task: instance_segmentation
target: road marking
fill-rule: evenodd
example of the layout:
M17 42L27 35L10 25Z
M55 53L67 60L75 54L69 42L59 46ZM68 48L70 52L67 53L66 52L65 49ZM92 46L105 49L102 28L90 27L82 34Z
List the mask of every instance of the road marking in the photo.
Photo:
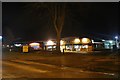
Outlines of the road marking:
M34 72L32 71L42 73L50 72L46 70L37 69L33 67L27 66L23 65L25 66L15 63L3 61L3 64L11 66L25 70Z
M2 75L2 78L20 78L18 76L11 74L7 74L9 73ZM1 80L2 80L2 79L1 78Z
M104 73L102 74L112 75L116 75L113 73Z
M33 64L38 65L47 66L53 68L58 68L60 66L58 66L47 64L36 62L29 61L21 60L12 60L10 61L17 62L28 64Z

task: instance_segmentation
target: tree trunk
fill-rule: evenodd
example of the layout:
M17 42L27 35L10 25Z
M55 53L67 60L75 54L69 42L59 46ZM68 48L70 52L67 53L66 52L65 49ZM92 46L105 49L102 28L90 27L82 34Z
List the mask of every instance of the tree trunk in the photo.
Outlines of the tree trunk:
M57 52L61 52L60 49L60 43L61 33L59 32L57 32L57 36L56 40L57 40L56 50Z

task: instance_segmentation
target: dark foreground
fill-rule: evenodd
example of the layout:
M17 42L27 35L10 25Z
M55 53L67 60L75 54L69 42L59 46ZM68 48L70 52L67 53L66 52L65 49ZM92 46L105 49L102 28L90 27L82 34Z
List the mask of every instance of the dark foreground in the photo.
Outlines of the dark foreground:
M117 78L115 79L120 78L120 68L119 70L120 64L120 57L119 52L101 52L95 53L95 52L87 54L75 53L74 53L56 54L48 52L42 52L38 51L38 52L27 53L11 52L3 52L2 71L3 69L2 77L5 78L25 78L23 79L32 78Z

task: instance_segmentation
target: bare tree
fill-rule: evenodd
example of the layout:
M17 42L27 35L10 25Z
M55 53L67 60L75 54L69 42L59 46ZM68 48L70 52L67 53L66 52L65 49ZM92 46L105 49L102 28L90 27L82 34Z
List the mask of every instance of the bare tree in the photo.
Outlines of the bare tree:
M56 51L61 52L60 49L60 42L62 29L64 24L65 14L65 3L54 2L52 3L36 3L33 5L34 4L30 4L34 6L36 10L38 9L39 11L39 8L43 7L47 9L50 14L51 19L54 25L56 32L56 39L57 43L56 47Z
M56 50L60 52L60 44L61 34L64 22L65 16L65 3L54 3L54 5L48 8L49 11L51 15L52 21L53 21L56 32L56 38L57 36L56 41L57 41Z
M15 36L13 34L12 30L10 28L6 28L6 34L7 40L6 38L6 43L9 44L13 41L15 40Z

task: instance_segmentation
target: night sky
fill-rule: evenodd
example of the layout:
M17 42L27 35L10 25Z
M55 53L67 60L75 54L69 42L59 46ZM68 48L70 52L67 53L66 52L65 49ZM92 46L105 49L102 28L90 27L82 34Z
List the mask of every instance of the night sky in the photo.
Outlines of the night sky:
M83 37L100 38L111 39L115 36L120 34L119 23L119 14L118 3L108 2L110 3L105 2L103 3L97 2L99 3L92 2L86 3L88 2L70 2L72 3L68 2L67 1L66 8L65 20L61 37L69 37L74 36L79 37ZM3 2L2 5L2 20L3 30L2 30L4 38L8 39L8 37L16 39L33 40L45 40L50 38L56 38L56 34L55 29L52 22L50 18L50 15L46 8L42 8L38 9L30 6L28 6L34 3L26 2L19 2L15 3L11 2Z

